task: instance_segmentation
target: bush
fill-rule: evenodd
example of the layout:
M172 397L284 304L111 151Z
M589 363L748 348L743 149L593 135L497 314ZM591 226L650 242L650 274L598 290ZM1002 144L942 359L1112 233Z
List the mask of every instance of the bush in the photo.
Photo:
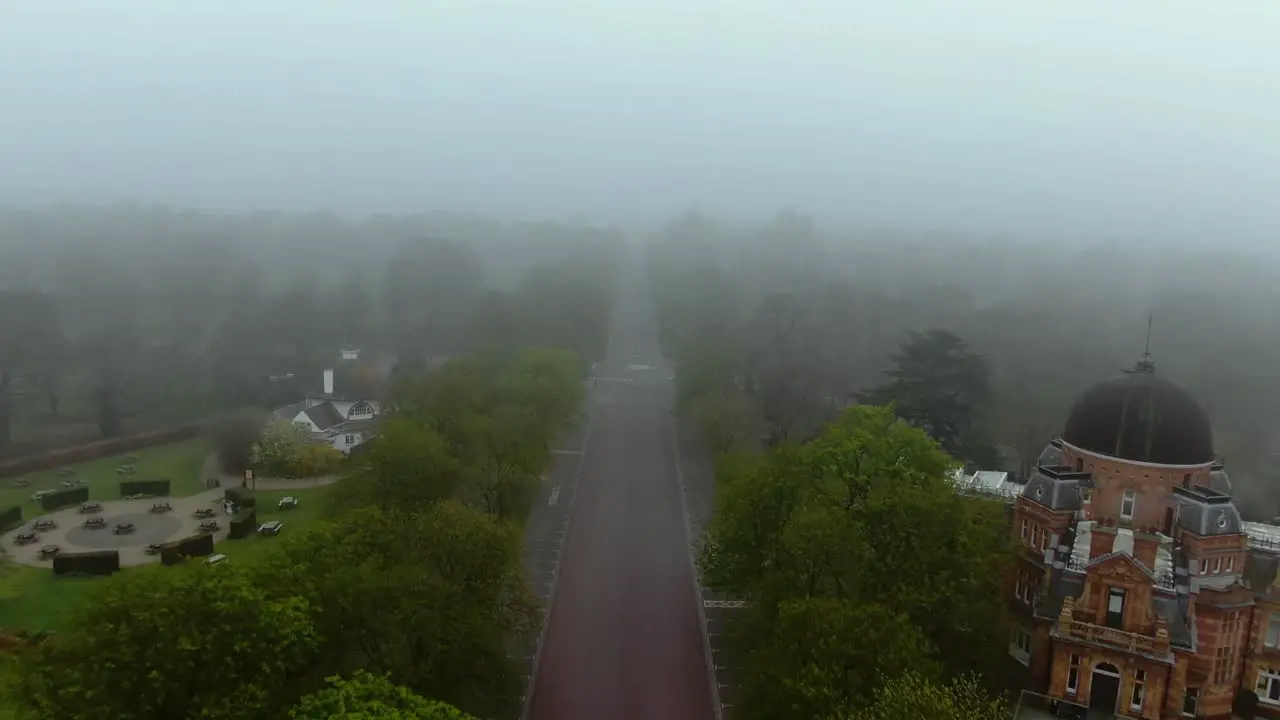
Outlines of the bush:
M333 474L338 471L344 458L341 452L327 445L308 445L300 450L293 466L287 477L313 477Z
M268 477L287 477L292 473L305 449L311 446L307 431L290 421L275 420L266 426L257 442L252 447L251 462L256 473Z

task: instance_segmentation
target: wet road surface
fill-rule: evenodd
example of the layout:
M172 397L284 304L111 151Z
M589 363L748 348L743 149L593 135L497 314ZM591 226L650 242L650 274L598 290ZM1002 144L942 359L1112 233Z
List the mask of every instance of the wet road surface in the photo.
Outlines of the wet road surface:
M690 559L688 528L670 418L671 370L661 359L651 315L637 292L621 298L607 357L595 367L597 380L589 391L589 421L580 455L569 456L579 463L566 521L552 520L547 533L565 532L563 548L554 550L554 586L547 586L551 607L534 666L526 717L534 720L711 720L717 716L700 593ZM545 556L529 558L551 568Z

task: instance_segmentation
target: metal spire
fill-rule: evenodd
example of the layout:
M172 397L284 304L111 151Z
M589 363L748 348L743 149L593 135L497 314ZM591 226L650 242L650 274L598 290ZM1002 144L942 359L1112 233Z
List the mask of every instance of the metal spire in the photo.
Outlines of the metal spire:
M1148 317L1148 321L1144 349L1141 358L1134 368L1135 372L1141 372L1154 373L1155 367L1150 351L1150 344L1153 320L1153 312L1149 312Z

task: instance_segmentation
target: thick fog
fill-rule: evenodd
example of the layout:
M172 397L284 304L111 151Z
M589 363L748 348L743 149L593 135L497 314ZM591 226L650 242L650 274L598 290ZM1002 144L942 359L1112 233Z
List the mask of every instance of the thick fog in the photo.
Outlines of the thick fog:
M791 205L834 222L932 227L1051 240L1117 238L1189 242L1267 242L1280 222L1280 205L1267 200L1280 181L1280 6L1273 2L902 2L739 0L728 2L542 0L523 2L339 2L116 0L9 0L0 10L0 204L20 207L63 201L102 203L126 198L211 209L325 210L356 214L378 211L479 210L511 217L584 217L607 222L652 222L690 204L730 217L757 218Z

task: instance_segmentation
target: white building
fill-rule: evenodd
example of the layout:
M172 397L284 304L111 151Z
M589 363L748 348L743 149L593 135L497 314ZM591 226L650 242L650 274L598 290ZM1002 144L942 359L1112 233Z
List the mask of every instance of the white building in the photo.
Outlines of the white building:
M292 422L305 428L311 435L313 442L328 445L346 454L372 437L382 407L378 401L364 398L347 397L335 391L333 369L326 369L323 374L323 392L305 397L302 401L274 410L275 418Z

